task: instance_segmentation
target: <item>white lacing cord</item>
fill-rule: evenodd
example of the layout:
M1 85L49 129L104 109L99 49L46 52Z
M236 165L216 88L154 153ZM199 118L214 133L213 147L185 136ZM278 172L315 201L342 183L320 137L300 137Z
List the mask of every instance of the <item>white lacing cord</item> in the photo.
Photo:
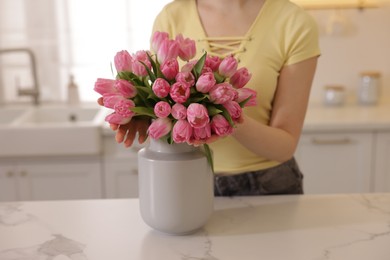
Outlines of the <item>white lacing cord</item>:
M210 49L210 50L209 54L215 56L221 57L221 58L225 57L229 55L233 55L233 56L239 53L245 52L247 50L243 47L236 47L242 45L240 44L244 41L249 41L252 39L245 37L207 37L199 40L200 41L207 41L209 45Z

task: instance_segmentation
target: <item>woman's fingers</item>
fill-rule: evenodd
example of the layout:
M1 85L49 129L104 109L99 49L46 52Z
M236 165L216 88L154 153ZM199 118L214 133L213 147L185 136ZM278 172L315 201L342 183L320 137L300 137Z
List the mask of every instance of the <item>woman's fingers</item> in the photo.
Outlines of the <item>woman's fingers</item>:
M146 119L142 120L139 120L138 133L139 134L138 138L138 142L141 144L145 142L147 138L147 130L149 126L149 121Z
M131 125L130 124L127 130L127 134L125 139L124 142L125 147L130 147L132 145L136 135L137 129L136 130L137 124L137 123L132 120Z
M102 106L104 105L103 102L103 97L99 97L97 101L98 104Z

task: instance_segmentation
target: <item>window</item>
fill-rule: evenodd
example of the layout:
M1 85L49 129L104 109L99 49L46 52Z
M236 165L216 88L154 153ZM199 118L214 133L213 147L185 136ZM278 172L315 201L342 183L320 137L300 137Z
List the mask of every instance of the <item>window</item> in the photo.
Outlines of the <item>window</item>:
M112 78L111 67L112 60L116 52L125 49L131 53L141 49L148 49L151 32L154 18L162 8L168 1L148 0L149 1L129 0L102 0L98 1L92 0L68 0L63 2L68 13L69 33L69 41L68 46L70 54L68 62L69 73L74 74L76 82L79 84L81 99L85 101L95 101L98 95L92 91L94 83L97 77L101 77Z
M94 83L98 77L112 78L111 63L116 52L125 49L131 53L143 49L148 49L151 32L154 18L162 8L170 0L149 0L145 1L135 0L40 0L33 1L24 0L0 0L0 48L29 48L33 50L37 59L38 75L42 100L59 101L65 101L67 96L66 86L70 75L73 75L78 86L81 100L85 102L94 102L98 96L93 90ZM16 81L23 86L31 86L28 59L20 58L20 54L14 55L0 56L0 101L10 102L28 100L17 96Z

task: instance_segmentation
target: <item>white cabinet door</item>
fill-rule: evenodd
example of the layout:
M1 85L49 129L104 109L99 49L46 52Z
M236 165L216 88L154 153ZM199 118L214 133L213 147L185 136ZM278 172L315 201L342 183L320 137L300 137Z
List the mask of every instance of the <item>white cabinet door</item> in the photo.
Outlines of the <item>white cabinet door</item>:
M377 133L375 143L375 165L374 186L374 192L390 192L390 132L385 132L383 133Z
M101 198L101 177L100 162L98 158L94 159L76 159L66 159L48 160L23 163L19 163L19 171L22 177L19 182L21 195L22 200L48 200L71 199L90 199Z
M105 173L105 178L106 198L134 198L138 197L138 169L136 160L122 159L116 159L112 158L105 161L105 165L104 169Z
M75 158L61 159L48 157L46 158L29 159L20 159L13 164L7 165L3 163L0 164L0 200L5 201L30 200L48 200L71 199L90 199L102 197L102 192L100 158Z
M109 135L104 137L104 157L103 161L104 165L103 170L104 168L105 197L110 198L133 198L138 197L138 170L137 153L143 146L135 143L131 148L126 148L121 144L117 144L113 136Z
M15 201L20 199L20 196L18 191L17 174L16 167L14 164L10 164L0 163L0 201Z
M370 179L372 172L372 147L373 135L370 133L348 133L344 134L340 133L328 133L324 134L302 134L296 155L297 160L304 175L304 192L309 194L316 193L345 193L370 192Z

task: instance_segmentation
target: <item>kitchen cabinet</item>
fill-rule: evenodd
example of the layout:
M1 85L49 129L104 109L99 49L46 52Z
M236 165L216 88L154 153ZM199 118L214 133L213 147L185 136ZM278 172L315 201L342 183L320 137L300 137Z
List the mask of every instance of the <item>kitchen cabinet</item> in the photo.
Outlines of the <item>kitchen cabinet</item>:
M47 157L43 158L9 159L0 161L0 201L31 200L48 200L71 199L89 199L102 197L102 190L100 160L99 156L91 157L86 157L67 158L56 158Z
M18 179L22 177L22 176L18 174L18 175L15 174L16 170L16 167L12 164L5 163L1 163L0 166L0 201L13 201L20 200L18 185Z
M123 144L118 144L112 135L106 135L103 142L104 146L103 167L104 177L105 197L110 198L133 198L138 197L138 172L137 153L142 147L142 145L136 143L129 148L125 148Z
M302 134L296 153L296 158L304 175L304 189L306 194L321 193L352 193L367 192L371 191L371 177L373 170L373 155L372 157L374 136L371 132L356 133L350 132L328 133L306 133Z
M373 187L374 192L390 192L390 132L377 132L375 139L375 153L374 151L375 159L375 169L373 179L374 180Z

